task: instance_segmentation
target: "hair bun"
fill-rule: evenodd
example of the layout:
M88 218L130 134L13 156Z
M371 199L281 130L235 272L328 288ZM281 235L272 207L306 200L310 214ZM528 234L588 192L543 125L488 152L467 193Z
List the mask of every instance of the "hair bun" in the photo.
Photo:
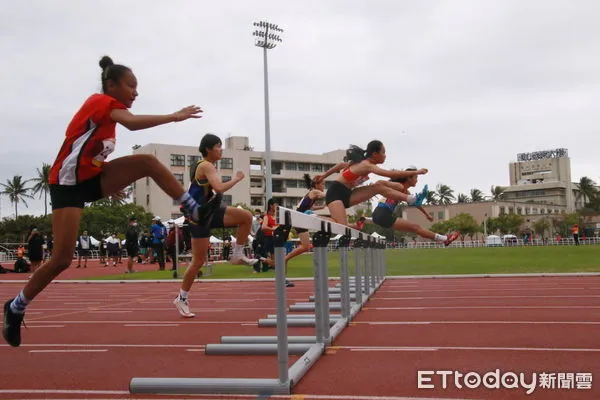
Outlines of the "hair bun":
M104 70L108 67L114 65L114 63L112 59L108 56L103 56L99 62L99 66Z

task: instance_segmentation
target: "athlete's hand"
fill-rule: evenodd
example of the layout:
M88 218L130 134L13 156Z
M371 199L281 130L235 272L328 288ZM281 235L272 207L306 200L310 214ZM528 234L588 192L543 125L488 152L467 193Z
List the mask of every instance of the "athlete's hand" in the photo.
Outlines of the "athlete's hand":
M318 183L320 183L323 179L322 175L315 175L313 178L313 182Z
M190 118L201 118L202 116L197 114L204 112L201 108L194 105L183 108L172 114L173 120L176 122L178 122L186 120Z
M418 176L419 175L423 175L428 173L428 169L424 168L422 168L417 171Z
M245 175L242 171L237 171L235 177L236 182L238 182L244 179Z

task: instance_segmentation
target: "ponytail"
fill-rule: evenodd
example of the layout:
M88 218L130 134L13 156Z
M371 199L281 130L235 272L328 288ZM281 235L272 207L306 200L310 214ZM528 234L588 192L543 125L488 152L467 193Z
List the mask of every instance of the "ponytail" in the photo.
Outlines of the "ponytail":
M349 149L346 150L346 156L344 157L344 161L347 162L354 163L358 163L366 159L366 154L365 150L355 145L351 145Z

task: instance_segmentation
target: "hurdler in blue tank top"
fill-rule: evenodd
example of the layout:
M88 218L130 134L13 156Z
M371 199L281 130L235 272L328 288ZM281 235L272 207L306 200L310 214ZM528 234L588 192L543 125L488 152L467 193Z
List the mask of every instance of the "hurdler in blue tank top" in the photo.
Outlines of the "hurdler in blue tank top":
M212 188L206 178L200 179L195 178L196 171L198 167L205 160L201 160L193 165L190 171L190 175L191 181L188 192L194 199L199 205L203 204L209 200L213 195Z
M303 198L297 209L298 212L304 212L306 211L311 210L315 202L315 199L311 199L308 192Z

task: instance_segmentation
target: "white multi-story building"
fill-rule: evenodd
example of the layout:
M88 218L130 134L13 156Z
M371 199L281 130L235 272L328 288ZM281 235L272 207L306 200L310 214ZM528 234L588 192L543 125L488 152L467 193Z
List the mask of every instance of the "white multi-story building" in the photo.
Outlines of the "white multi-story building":
M264 152L255 151L251 148L247 137L232 136L225 139L222 159L216 165L224 180L231 179L238 170L246 174L244 179L223 195L223 202L229 205L242 203L254 209L264 209L266 202L265 167ZM302 178L306 172L312 176L323 172L343 160L346 150L336 150L320 154L314 154L283 152L271 152L272 185L273 197L281 206L293 208L307 192ZM134 149L133 154L153 154L168 168L186 189L190 184L189 169L201 156L197 147L151 143ZM167 195L149 177L136 182L133 193L135 204L143 206L148 211L165 219L175 218L181 215L178 202L173 200ZM325 181L330 182L335 179L336 174Z

